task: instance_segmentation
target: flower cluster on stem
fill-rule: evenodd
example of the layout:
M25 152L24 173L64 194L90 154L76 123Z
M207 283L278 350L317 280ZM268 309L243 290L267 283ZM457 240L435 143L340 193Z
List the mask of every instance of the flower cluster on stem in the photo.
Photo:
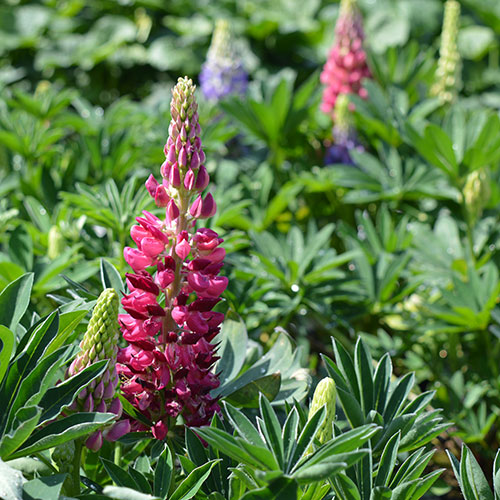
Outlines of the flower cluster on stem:
M122 413L122 405L116 394L119 381L116 367L119 333L118 317L119 299L115 290L110 288L103 291L98 298L86 331L80 346L81 350L71 364L67 373L68 377L76 374L88 366L101 360L109 360L108 369L100 376L95 379L79 393L76 399L69 408L69 411L96 412L108 412L115 413L119 419ZM102 447L103 437L109 441L115 441L130 430L130 424L128 420L120 420L104 431L98 430L91 434L85 443L88 448L96 451Z
M200 83L201 89L205 97L210 100L217 101L229 95L242 95L246 92L248 81L248 75L243 66L240 58L236 52L235 46L230 27L229 22L223 18L217 21L208 53L206 62L203 64L200 75Z
M123 336L129 345L119 351L117 368L121 379L121 389L127 400L153 424L151 429L155 438L164 439L170 425L180 415L188 426L206 425L219 407L209 392L220 384L211 368L217 359L212 341L219 331L219 326L224 318L223 313L213 311L227 285L227 278L219 275L226 252L220 245L223 240L211 229L194 227L197 220L209 218L215 214L216 204L211 194L202 195L209 182L200 136L195 89L191 79L180 78L172 91L171 120L168 139L164 149L166 159L160 168L162 179L159 183L152 174L146 182L147 189L164 216L160 218L146 211L136 219L139 224L132 227L131 236L137 247L124 249L124 257L134 272L126 275L129 292L121 301L126 313L119 316ZM148 430L142 422L133 421L131 430Z
M350 152L354 149L360 151L364 151L363 147L358 141L356 131L352 125L351 120L351 114L349 110L349 97L345 94L340 94L336 101L333 118L334 124L332 133L333 137L333 144L327 148L325 156L325 165L340 163L346 165L354 165Z
M444 103L452 102L456 96L460 83L460 74L461 62L457 44L460 14L460 3L456 0L447 0L445 4L438 65L435 77L435 82L431 89L431 95L437 97Z
M335 41L322 72L320 78L325 87L321 106L321 110L330 115L333 111L339 94L356 94L363 98L367 98L367 92L362 86L362 79L372 76L367 64L365 51L363 47L364 35L361 15L354 0L342 0L338 19L335 30Z

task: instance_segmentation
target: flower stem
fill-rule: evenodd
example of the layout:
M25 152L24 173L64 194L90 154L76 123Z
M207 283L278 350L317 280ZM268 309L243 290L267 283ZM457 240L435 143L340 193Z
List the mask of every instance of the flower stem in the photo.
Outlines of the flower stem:
M80 494L80 469L81 459L83 444L83 439L81 438L75 440L75 449L72 466L71 477L71 484L69 490L69 496L76 496Z

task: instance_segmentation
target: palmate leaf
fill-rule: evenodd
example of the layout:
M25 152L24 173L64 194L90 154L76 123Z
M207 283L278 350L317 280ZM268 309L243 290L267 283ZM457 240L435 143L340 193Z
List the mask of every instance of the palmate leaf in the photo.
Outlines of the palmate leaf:
M86 413L82 412L52 422L40 430L30 435L29 439L25 440L21 447L14 452L9 454L9 459L21 457L44 450L89 434L109 423L116 419L116 415L109 413Z
M16 413L14 418L11 432L3 434L0 439L0 458L4 459L8 457L13 459L10 455L24 443L30 436L37 426L41 415L42 409L36 406L26 406L19 409Z
M333 339L334 352L336 359L336 363L324 357L327 371L336 383L338 397L348 421L354 431L370 421L379 425L367 445L367 453L349 471L348 476L352 481L341 479L333 484L339 495L345 489L345 498L369 499L377 487L383 488L376 494L386 495L386 486L393 492L391 499L410 500L417 500L419 492L425 492L436 479L440 472L422 478L421 475L432 454L424 454L422 447L450 426L444 422L439 410L425 411L434 394L430 391L416 396L408 401L410 393L413 389L415 378L413 372L391 382L392 374L392 365L389 355L385 354L374 369L374 363L366 346L360 336L355 346L354 359L339 342ZM396 464L401 453L418 450L407 459L395 473Z
M102 374L106 369L108 364L108 360L101 360L88 366L76 374L47 391L43 396L38 404L43 409L40 424L49 421L58 416L63 409L71 404L81 390L85 387L93 380Z
M300 367L300 349L294 350L288 334L282 329L276 330L279 334L270 350L248 369L240 374L246 355L246 344L247 340L246 331L241 324L230 320L228 328L228 336L222 344L223 354L220 365L225 371L225 382L212 392L213 396L225 396L231 404L246 407L257 407L259 391L264 393L270 400L276 397L279 402L298 400L306 395L309 384L309 378L306 373L300 380L294 377L296 372ZM229 360L223 360L226 353Z

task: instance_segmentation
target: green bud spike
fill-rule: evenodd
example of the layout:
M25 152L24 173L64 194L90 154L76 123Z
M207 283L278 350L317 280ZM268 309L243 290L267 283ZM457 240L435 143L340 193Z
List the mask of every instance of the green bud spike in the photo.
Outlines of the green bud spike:
M456 96L461 84L460 74L461 70L461 61L457 46L457 40L459 27L460 13L460 3L456 0L447 0L445 6L438 66L435 77L435 82L430 91L431 95L437 97L444 103L452 102Z
M208 59L212 59L218 61L223 61L228 60L231 65L233 55L232 40L232 35L229 22L225 19L218 19L214 30L210 47L207 56Z
M179 78L177 84L172 90L172 97L171 107L178 113L172 113L174 116L179 114L183 122L187 117L190 121L196 109L194 105L196 87L193 83L191 79L187 77Z
M351 114L349 110L349 97L345 94L339 94L336 101L334 111L334 127L335 131L334 136L348 137L350 132L351 126Z
M341 0L340 5L339 17L342 16L351 15L358 10L357 0Z
M108 365L107 372L97 379L87 387L87 392L92 393L95 387L103 380L109 381L113 377L116 363L116 348L118 331L119 327L118 320L119 298L117 292L113 289L107 289L102 292L98 298L86 331L83 339L80 345L81 351L73 362L68 372L68 375L73 375L88 365L104 359L109 359L110 361Z
M481 215L491 195L489 170L486 168L480 168L470 173L466 179L463 190L463 195L466 208L472 222L476 221Z
M50 228L48 235L48 247L47 254L49 259L53 260L57 258L63 252L65 245L65 241L63 236L58 226L54 225Z
M318 432L316 438L323 444L331 439L332 439L333 433L332 426L335 418L336 408L336 388L334 380L328 377L321 380L317 385L310 405L308 419L311 419L314 414L326 404L326 418ZM308 452L312 452L312 448Z

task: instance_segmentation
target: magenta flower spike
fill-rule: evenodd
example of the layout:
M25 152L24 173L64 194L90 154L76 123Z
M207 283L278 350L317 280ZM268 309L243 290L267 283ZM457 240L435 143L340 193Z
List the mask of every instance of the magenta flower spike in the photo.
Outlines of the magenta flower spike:
M362 79L372 76L366 60L366 54L363 47L364 35L361 15L356 4L356 0L342 0L339 15L335 29L335 41L322 72L320 78L325 87L321 106L321 110L329 114L333 114L337 98L341 94L356 94L363 98L367 98L367 92L362 86Z
M186 77L180 79L172 91L171 120L168 139L164 149L166 159L161 168L162 181L158 181L151 175L145 185L158 207L164 208L165 217L161 219L146 211L137 220L138 224L131 229L131 236L138 248L125 248L124 257L135 272L126 275L129 292L121 301L126 313L119 316L121 329L128 346L119 351L117 368L121 381L121 390L127 400L153 423L152 432L157 439L164 439L170 426L179 415L189 427L207 425L219 406L209 392L220 384L212 369L216 360L215 347L211 342L220 330L219 326L224 318L223 313L212 311L227 285L227 278L218 275L223 264L225 250L219 246L223 240L211 229L194 227L197 220L213 216L217 208L212 194L202 195L209 181L209 176L204 165L205 157L201 144L194 84ZM134 420L131 430L147 430L146 425Z

